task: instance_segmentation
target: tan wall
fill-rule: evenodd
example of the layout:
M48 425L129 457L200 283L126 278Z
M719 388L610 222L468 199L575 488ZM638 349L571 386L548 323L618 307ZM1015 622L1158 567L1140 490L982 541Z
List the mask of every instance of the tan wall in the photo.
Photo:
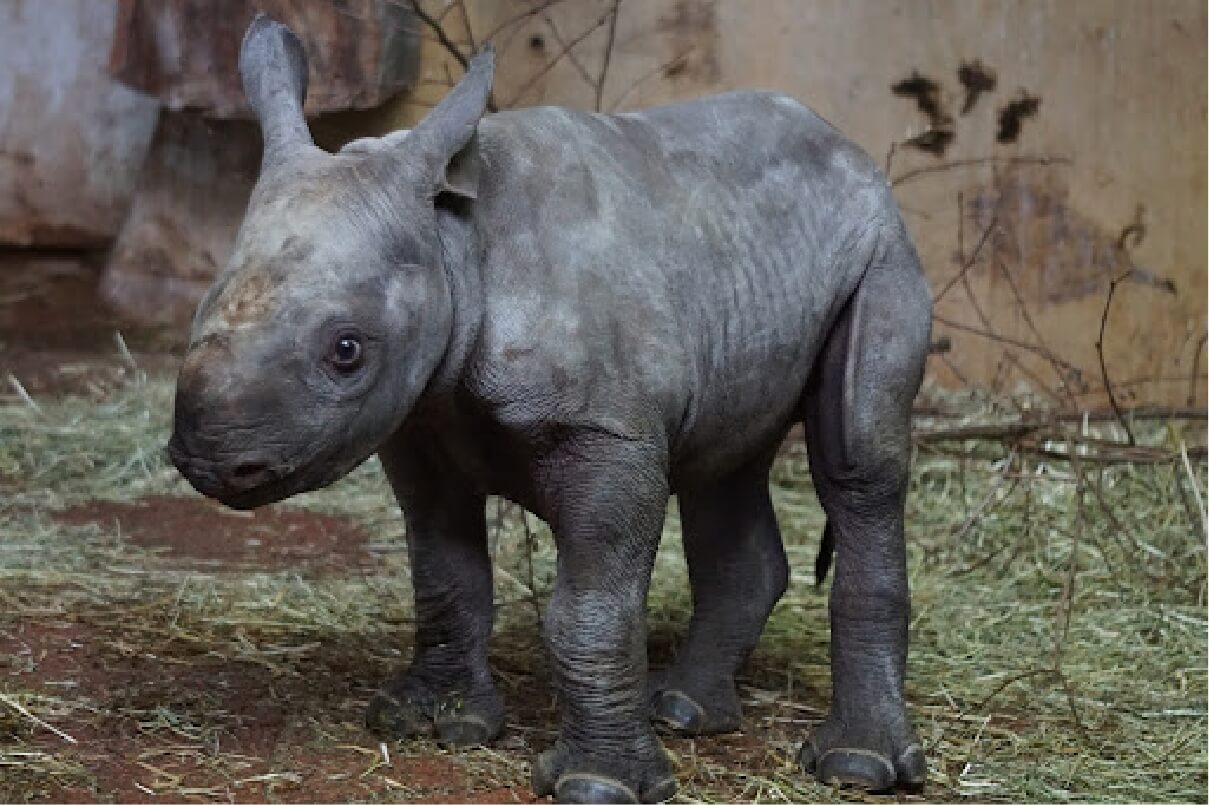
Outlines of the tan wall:
M1095 344L1110 279L1135 267L1140 281L1126 282L1117 291L1105 339L1107 362L1115 385L1128 402L1185 403L1191 387L1199 404L1205 402L1204 353L1194 371L1193 360L1206 330L1206 6L1199 0L627 0L621 4L602 107L628 109L742 87L781 90L807 102L883 162L892 145L923 131L927 122L912 100L892 94L891 86L916 71L938 82L943 105L954 117L955 140L942 158L898 145L889 172L932 283L938 292L952 281L991 222L995 225L963 282L954 283L937 305L936 335L951 338L952 352L932 360L931 376L947 384L967 382L1013 392L1026 387L1059 401L1099 406L1101 382ZM597 76L608 36L610 0L567 0L513 24L492 37L501 50L496 99L519 106L550 103L593 109L597 92L583 75ZM408 125L442 94L459 71L433 39L425 43L421 85L379 121ZM476 42L536 2L472 0L466 4ZM997 86L963 116L958 66L975 58L996 72ZM1023 89L1041 101L1014 143L997 143L998 111ZM1145 235L1124 252L1117 245L1120 234L1140 213ZM457 42L468 38L456 7L441 22ZM564 43L588 35L550 68ZM1048 164L1012 164L1019 159L1043 158ZM994 332L998 341L959 328Z

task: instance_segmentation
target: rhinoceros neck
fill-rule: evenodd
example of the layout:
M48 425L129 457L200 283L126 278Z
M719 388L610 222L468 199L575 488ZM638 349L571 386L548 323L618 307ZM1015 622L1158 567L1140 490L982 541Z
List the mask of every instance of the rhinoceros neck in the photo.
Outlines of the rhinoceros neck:
M478 258L479 245L475 227L469 216L455 210L437 209L437 228L442 258L451 305L451 321L449 343L428 385L428 392L439 394L455 388L473 352L481 331L484 312L482 280Z

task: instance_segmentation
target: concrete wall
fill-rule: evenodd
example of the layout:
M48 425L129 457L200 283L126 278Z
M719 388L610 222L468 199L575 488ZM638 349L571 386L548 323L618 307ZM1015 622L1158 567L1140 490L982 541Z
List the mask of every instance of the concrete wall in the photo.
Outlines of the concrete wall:
M1206 255L1206 6L1195 0L629 0L621 2L601 109L627 109L737 88L766 88L787 92L814 107L888 167L938 299L936 336L949 338L952 351L931 360L930 376L947 385L971 384L1007 391L1026 389L1063 404L1102 405L1101 373L1095 348L1110 279L1133 271L1116 292L1104 340L1109 373L1127 403L1205 401ZM564 0L541 14L516 19L536 2L468 0L469 25L476 42L491 33L501 52L496 97L503 105L560 104L596 108L596 81L609 37L611 0ZM460 72L433 38L425 44L422 83L384 118L391 124L410 125ZM891 89L916 75L935 83L939 114L930 122L915 100ZM967 113L959 70L976 62L995 76L995 89L980 95ZM1036 98L1035 113L1019 119L1019 132L1000 141L1000 118L1013 101L1026 110ZM455 7L441 21L454 40L467 42L465 23ZM952 139L941 154L902 144L931 129L930 142ZM570 58L556 56L571 42Z

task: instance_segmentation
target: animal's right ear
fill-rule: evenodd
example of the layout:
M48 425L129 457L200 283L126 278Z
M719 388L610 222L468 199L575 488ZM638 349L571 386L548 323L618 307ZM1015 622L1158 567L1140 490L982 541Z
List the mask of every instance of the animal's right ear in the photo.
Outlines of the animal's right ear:
M262 13L256 16L245 33L240 50L239 67L245 94L260 123L264 142L262 171L281 163L300 147L313 144L303 113L308 81L308 64L302 43L286 26Z

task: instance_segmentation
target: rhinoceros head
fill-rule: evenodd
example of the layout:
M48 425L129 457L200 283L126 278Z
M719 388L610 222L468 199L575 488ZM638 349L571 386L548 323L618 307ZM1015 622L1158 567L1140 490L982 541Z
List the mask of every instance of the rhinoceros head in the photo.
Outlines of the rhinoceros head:
M453 324L451 292L436 226L436 199L440 194L474 197L474 172L457 169L485 109L493 72L492 51L481 52L471 63L465 77L410 134L385 138L381 148L358 147L333 155L313 145L302 110L308 80L303 45L286 27L262 15L251 23L241 47L240 66L245 92L260 122L264 143L262 167L229 263L199 305L178 381L170 458L198 491L238 508L250 508L333 482L367 458L401 423L447 354Z

